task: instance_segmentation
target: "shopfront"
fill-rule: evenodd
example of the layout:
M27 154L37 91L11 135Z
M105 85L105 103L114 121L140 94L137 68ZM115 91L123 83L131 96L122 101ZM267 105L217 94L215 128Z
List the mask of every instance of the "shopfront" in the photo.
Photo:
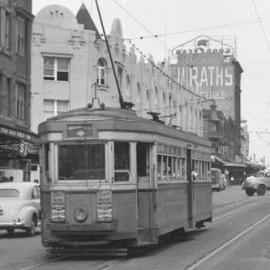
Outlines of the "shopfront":
M30 181L30 174L31 164L38 163L38 136L31 132L13 128L4 125L0 125L0 181L13 181L17 182L26 181Z

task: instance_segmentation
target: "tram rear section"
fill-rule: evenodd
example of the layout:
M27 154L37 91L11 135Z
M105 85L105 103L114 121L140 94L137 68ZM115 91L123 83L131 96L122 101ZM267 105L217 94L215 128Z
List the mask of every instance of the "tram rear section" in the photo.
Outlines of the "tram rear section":
M179 229L190 229L203 226L203 223L212 219L212 205L211 182L209 177L210 165L210 146L206 141L192 134L186 134L175 129L154 121L138 118L135 113L125 110L107 108L92 110L85 108L69 112L53 118L40 125L42 177L41 185L42 221L42 244L54 252L65 252L76 253L98 251L105 253L114 250L124 253L129 248L157 244L162 236ZM192 171L197 171L199 175L197 179L192 178Z

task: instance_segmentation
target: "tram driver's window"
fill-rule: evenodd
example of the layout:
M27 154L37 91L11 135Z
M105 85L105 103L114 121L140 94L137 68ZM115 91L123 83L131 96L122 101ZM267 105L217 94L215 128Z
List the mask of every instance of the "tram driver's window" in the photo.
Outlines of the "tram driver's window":
M130 160L130 152L129 143L125 142L115 142L114 147L114 156L115 162L114 166L115 170L115 181L129 181Z

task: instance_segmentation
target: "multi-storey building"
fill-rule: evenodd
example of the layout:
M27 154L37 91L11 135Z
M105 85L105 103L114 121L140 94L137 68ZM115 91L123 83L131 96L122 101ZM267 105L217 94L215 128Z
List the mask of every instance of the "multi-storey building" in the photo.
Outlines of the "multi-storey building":
M30 100L31 46L31 36L33 15L32 14L32 0L0 0L0 166L3 168L24 168L28 162L24 158L29 152L31 146L37 139L36 135L30 132Z
M234 161L234 155L233 142L235 135L235 123L230 116L226 115L221 111L217 109L215 102L213 102L208 109L203 109L203 123L204 137L209 139L212 144L212 154L216 157L220 158L221 160Z
M75 17L70 10L62 6L56 5L48 6L39 11L33 22L32 65L32 112L31 124L32 130L36 132L39 124L47 118L61 112L88 105L93 98L97 98L107 106L119 107L119 94L105 42L101 37L89 13L83 4ZM150 118L149 112L155 112L160 114L160 119L166 123L202 136L202 108L197 94L182 86L170 77L162 63L155 64L150 56L145 56L134 46L130 42L124 43L121 21L114 19L108 38L120 91L124 101L135 104L133 108L141 116Z
M196 93L202 97L202 105L204 109L208 110L211 103L214 100L218 110L229 116L235 123L235 135L232 142L234 160L239 160L241 153L240 143L241 117L241 85L241 73L243 72L242 68L236 58L234 39L217 38L213 38L206 36L200 36L191 40L176 47L173 51L177 58L177 63L172 65L172 76L179 81L183 81L188 85L193 88Z
M247 122L246 120L242 120L241 123L241 155L244 161L245 160L249 160L249 135Z

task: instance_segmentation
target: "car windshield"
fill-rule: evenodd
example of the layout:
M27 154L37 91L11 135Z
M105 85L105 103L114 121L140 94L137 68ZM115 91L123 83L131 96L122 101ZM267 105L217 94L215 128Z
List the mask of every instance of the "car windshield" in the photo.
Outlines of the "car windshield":
M262 171L260 172L258 172L256 176L259 177L260 177L264 176L264 172Z
M7 197L19 197L20 193L18 190L14 189L0 189L0 198Z

